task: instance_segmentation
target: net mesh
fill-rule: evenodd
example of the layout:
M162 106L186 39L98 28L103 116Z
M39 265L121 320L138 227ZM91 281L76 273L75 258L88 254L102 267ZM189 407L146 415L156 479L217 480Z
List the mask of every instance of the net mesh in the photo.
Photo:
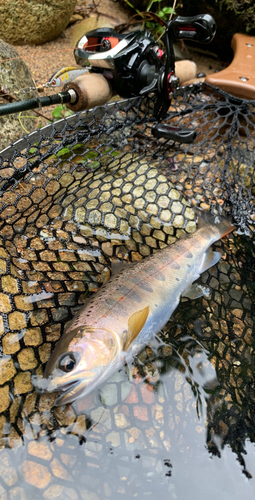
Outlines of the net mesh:
M150 479L156 479L157 491L165 492L174 462L171 450L185 445L183 429L190 425L191 447L196 441L197 419L201 418L201 427L207 426L207 448L210 453L220 455L222 448L228 443L237 455L245 475L250 476L245 464L245 440L254 441L254 249L253 238L254 218L254 102L241 100L206 85L182 89L182 95L175 96L165 122L175 126L196 128L197 135L194 144L186 145L152 137L154 100L150 98L122 101L69 117L30 134L1 153L0 186L0 273L1 343L0 430L2 450L0 456L0 493L14 499L23 488L34 498L43 493L44 497L79 498L92 493L101 499L118 493L144 496L154 490ZM116 395L113 404L106 390L104 400L93 400L94 396L69 408L54 408L55 395L35 392L32 380L42 374L46 362L67 322L83 304L88 296L110 277L112 262L122 260L135 262L197 228L193 205L222 214L231 212L238 228L235 237L217 244L224 252L224 257L214 268L202 274L201 283L209 288L209 295L192 302L183 299L161 336L161 343L144 351L137 360L133 382L129 382L121 371L111 383L111 393ZM207 384L201 383L202 368L211 370L212 376ZM16 470L21 472L23 484L19 485ZM9 448L16 449L14 459ZM20 452L25 446L27 458Z

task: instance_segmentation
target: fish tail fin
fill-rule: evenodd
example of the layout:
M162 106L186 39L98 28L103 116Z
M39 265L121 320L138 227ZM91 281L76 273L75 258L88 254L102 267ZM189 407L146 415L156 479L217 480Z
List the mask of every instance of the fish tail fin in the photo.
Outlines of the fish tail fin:
M197 208L193 208L193 209L196 214L198 218L197 222L198 224L198 229L199 229L205 226L212 226L215 228L217 228L219 237L220 238L228 234L235 229L235 226L229 218L227 218L207 212L203 211L200 209L196 207Z

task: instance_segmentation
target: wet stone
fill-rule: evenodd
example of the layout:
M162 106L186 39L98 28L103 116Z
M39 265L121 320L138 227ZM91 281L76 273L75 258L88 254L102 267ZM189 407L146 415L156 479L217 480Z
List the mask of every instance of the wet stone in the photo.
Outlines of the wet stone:
M5 356L0 359L0 383L1 385L5 384L5 382L9 381L16 373L16 369L15 369L13 361L11 357L9 356Z
M0 316L0 334L1 336L4 332L4 324L2 316Z
M19 350L20 348L20 346L18 334L14 333L7 333L3 338L2 340L3 352L4 355L9 354L13 354Z
M6 276L2 276L1 281L3 293L4 292L12 294L18 293L19 291L17 279L9 275L4 275Z
M27 460L26 459L22 465L21 469L23 473L24 479L26 482L40 489L46 488L51 480L51 474L46 466L40 464L32 461Z
M12 463L10 455L5 452L4 451L1 455L0 462L0 476L4 483L10 487L11 486L15 485L18 479L17 473L15 469L12 465Z
M74 409L70 406L61 406L54 409L54 416L61 427L62 426L67 426L73 423L76 419L76 415ZM102 408L101 410L101 416L102 414Z
M16 376L14 380L14 393L18 395L26 393L32 391L33 387L33 385L31 381L31 373L29 372L21 372L16 375Z
M11 405L10 410L10 423L14 423L17 417L17 414L19 410L21 399L21 397L15 397Z
M33 304L30 302L29 297L20 295L14 297L14 301L17 308L18 309L24 311L34 310L33 309Z
M22 417L30 415L32 412L34 410L37 397L37 393L35 392L32 393L27 395L22 407Z
M114 228L117 227L117 218L112 214L106 214L104 220L105 227L106 226L110 228Z
M23 337L25 345L28 346L36 346L41 344L42 342L42 336L41 331L39 327L34 327L36 328L27 328L24 334L24 337Z
M57 309L52 309L52 315L53 319L55 322L59 322L64 320L68 318L69 316L68 309L64 307L60 307Z
M176 228L183 228L184 224L184 217L181 215L176 215L174 218L173 222L173 226Z
M180 198L180 192L175 189L171 189L169 195L170 198L174 200L179 200Z
M51 344L49 343L44 343L46 344L42 344L39 348L39 353L40 359L42 363L46 363L48 361L51 351Z
M143 421L147 421L149 420L148 411L147 407L143 405L134 405L133 409L134 417L138 419Z
M24 370L28 370L32 369L36 367L38 363L35 357L33 349L30 347L29 347L21 350L18 354L18 361L21 369Z
M64 487L63 485L53 484L43 493L43 497L46 499L62 498L61 497L60 495L62 494ZM68 499L70 497L71 500L74 499L74 500L78 499L77 495L75 494L74 498L70 495L68 495ZM67 494L67 490L65 487L65 491ZM67 498L66 496L65 498Z
M184 215L186 219L194 220L195 216L195 214L192 208L188 207L185 210Z
M46 411L50 411L51 409L54 405L56 398L56 394L49 392L45 392L41 394L40 393L39 406L38 404L39 409L41 412ZM40 380L42 375L42 373L40 376Z
M0 274L5 274L6 272L6 266L7 266L5 261L2 259L0 259Z
M110 442L113 447L117 447L120 446L120 434L118 432L112 431L106 437L106 442Z
M193 233L196 229L197 226L195 222L193 221L189 221L186 225L185 229L187 233Z
M61 332L61 324L55 324L51 325L45 327L46 337L47 342L55 342L58 340L59 340Z
M4 293L0 293L0 312L3 313L11 312L12 308L9 297L5 294Z
M1 413L6 410L9 406L10 402L9 391L9 387L10 386L6 385L2 387L0 387L0 413ZM1 476L1 472L0 474Z
M30 319L32 326L42 325L48 322L48 316L47 311L46 309L42 309L40 310L34 311L30 313Z
M153 237L162 241L165 241L166 236L165 235L163 231L159 230L154 230L153 233Z
M33 456L38 457L44 460L50 460L52 457L52 453L47 443L42 441L32 441L28 443L28 453Z
M115 384L106 384L100 391L100 396L102 404L104 404L108 406L116 405L117 403L118 398L117 391L117 385Z

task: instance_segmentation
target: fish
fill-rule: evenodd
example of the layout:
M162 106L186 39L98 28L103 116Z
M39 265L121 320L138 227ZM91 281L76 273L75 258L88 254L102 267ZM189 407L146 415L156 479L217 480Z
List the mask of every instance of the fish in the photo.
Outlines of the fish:
M124 363L128 363L146 346L165 325L176 308L182 295L192 298L196 298L204 294L200 287L192 285L202 273L219 261L222 256L221 252L211 250L211 245L235 228L229 220L200 212L197 231L190 235L134 264L116 274L91 297L68 325L62 337L57 344L46 366L44 377L47 381L47 392L57 391L61 393L55 401L56 406L66 404L86 395L99 386Z

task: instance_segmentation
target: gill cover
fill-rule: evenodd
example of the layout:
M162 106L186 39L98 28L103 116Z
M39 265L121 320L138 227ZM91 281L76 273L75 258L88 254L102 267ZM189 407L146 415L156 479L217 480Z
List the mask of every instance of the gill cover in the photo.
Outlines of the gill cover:
M44 374L47 383L46 388L49 392L58 391L62 393L55 403L56 405L71 403L76 399L91 392L109 373L109 371L118 359L118 355L120 351L120 346L117 338L113 332L105 329L87 329L79 327L65 333L56 346L47 364Z

